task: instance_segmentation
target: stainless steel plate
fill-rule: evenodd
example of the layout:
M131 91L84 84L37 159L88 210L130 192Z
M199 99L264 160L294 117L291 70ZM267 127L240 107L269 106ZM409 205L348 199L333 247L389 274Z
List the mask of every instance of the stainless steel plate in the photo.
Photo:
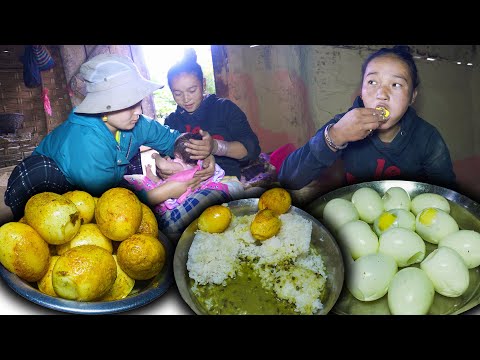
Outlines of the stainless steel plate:
M166 236L160 232L159 239L164 246L166 251L166 261L162 270L157 276L152 279L141 281L136 280L134 288L129 295L124 299L113 301L103 301L81 302L58 298L47 295L41 292L36 288L36 284L29 283L15 275L0 264L0 275L11 288L20 295L28 300L41 306L62 312L78 314L109 314L123 312L144 306L158 298L166 292L173 282L173 254L174 250L173 246Z
M480 232L480 205L467 197L449 189L424 183L410 181L389 180L366 182L352 185L337 189L321 196L308 205L306 210L321 222L326 203L335 198L342 198L350 200L354 192L363 187L371 188L383 195L390 187L400 187L407 191L411 198L423 193L435 193L443 196L449 201L451 209L450 215L456 220L460 228ZM455 298L449 298L436 293L429 314L459 314L471 309L480 303L480 271L478 267L470 270L470 286L462 296ZM339 314L390 314L387 301L387 296L372 302L363 302L353 297L345 286L332 312ZM426 256L437 247L432 244L426 243Z
M313 225L312 227L311 244L317 248L323 259L328 274L326 287L327 291L327 300L323 302L324 308L317 315L327 314L331 310L338 298L343 285L344 275L344 267L341 254L339 247L330 232L317 220L302 210L292 206L289 211L311 221ZM175 280L180 293L183 299L196 314L208 314L208 312L198 301L190 288L190 282L186 265L188 257L188 252L192 243L197 228L198 218L189 225L180 238L175 251L173 264ZM255 214L258 210L258 198L252 198L233 201L228 203L228 206L235 216L241 216Z

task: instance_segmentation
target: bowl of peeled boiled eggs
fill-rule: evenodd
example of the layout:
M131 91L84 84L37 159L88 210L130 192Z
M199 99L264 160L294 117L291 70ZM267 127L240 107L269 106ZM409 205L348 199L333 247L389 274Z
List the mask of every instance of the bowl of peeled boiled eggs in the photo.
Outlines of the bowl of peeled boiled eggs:
M480 302L480 205L466 196L447 188L419 182L395 180L382 180L355 184L337 189L321 196L308 205L307 211L325 225L339 244L345 265L345 282L339 298L331 312L338 314L423 315L436 315L459 314L474 309Z

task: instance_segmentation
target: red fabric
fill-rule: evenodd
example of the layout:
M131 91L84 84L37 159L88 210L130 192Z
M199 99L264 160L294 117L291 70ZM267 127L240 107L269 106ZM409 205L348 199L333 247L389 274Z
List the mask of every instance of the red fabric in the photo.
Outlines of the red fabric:
M273 151L270 156L270 163L275 167L277 174L279 173L281 166L288 155L293 152L296 148L294 144L290 143L288 143L284 145Z

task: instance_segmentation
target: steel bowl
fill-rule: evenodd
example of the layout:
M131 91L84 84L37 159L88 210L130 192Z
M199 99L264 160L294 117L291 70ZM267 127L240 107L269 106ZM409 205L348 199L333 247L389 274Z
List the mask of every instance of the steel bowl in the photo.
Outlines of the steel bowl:
M108 314L124 312L138 308L148 304L163 295L173 283L173 266L172 268L174 248L172 244L164 234L160 232L159 239L164 246L166 254L166 259L164 267L158 275L151 279L142 281L136 280L135 285L130 294L124 299L112 301L96 301L82 302L53 297L45 294L39 291L35 283L30 283L20 278L0 264L0 275L7 284L17 293L28 300L41 306L62 312L77 314Z
M291 205L289 212L299 215L313 223L312 229L311 242L321 255L325 265L327 274L326 289L326 298L323 302L324 307L316 315L325 315L330 311L336 302L342 289L344 277L344 268L342 256L340 249L334 238L326 228L320 222L304 211ZM185 230L180 238L175 251L173 263L174 275L175 281L182 298L196 314L203 315L207 315L208 311L203 307L191 290L190 285L190 280L186 266L188 257L188 253L198 227L198 217ZM228 207L235 216L253 215L258 211L258 198L251 198L228 202Z
M467 197L452 190L442 187L420 182L395 180L385 180L360 183L340 188L325 194L316 199L307 206L306 210L319 221L323 221L323 211L326 204L334 198L343 198L350 201L355 190L365 187L372 188L382 195L391 187L400 187L407 191L411 198L423 193L433 193L441 195L448 200L451 208L450 214L456 221L461 229L480 232L480 205ZM470 282L467 291L459 297L453 298L446 297L436 293L429 314L459 314L469 310L480 304L480 271L478 267L469 270ZM332 312L338 314L380 314L385 315L390 314L386 295L378 300L370 302L363 302L354 298L345 286ZM426 256L438 246L426 242Z

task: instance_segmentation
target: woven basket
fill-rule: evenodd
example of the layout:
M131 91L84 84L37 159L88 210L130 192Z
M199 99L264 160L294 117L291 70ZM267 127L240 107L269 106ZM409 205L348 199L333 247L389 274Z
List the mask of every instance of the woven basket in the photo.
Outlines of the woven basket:
M22 126L24 119L24 114L18 113L0 113L0 134L15 134L18 129Z

